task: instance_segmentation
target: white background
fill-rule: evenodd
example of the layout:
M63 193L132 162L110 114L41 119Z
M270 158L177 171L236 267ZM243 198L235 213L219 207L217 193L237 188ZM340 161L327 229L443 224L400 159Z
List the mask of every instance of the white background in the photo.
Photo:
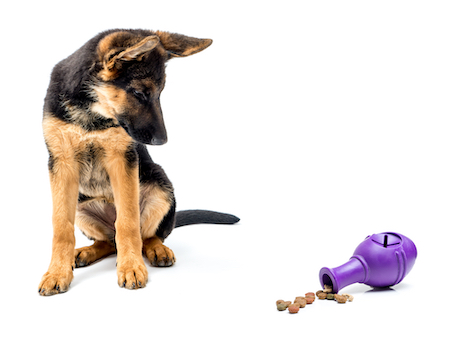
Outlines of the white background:
M445 335L447 330L448 252L450 165L449 155L450 7L447 1L153 1L19 1L2 8L1 32L1 195L0 280L1 300L0 335L20 338L26 333L49 337L195 336L200 337L308 336L326 337L340 332L350 337L393 337L411 334ZM175 230L165 243L176 253L177 264L170 268L149 268L150 281L144 290L130 291L117 287L114 256L92 266L75 270L74 280L68 293L51 297L39 297L36 288L50 261L52 230L46 151L41 130L42 107L51 68L99 32L111 28L143 28L164 30L214 40L212 47L197 55L168 62L167 85L161 99L170 143L149 149L155 161L164 167L175 187L179 209L202 208L234 213L242 219L236 226L196 225ZM296 315L276 311L275 300L289 299L320 288L318 273L322 266L334 267L344 263L367 235L385 231L399 232L411 238L419 249L416 265L402 283L387 291L375 291L358 283L343 290L354 295L356 301L344 305L318 300ZM77 232L77 246L89 245L89 241Z

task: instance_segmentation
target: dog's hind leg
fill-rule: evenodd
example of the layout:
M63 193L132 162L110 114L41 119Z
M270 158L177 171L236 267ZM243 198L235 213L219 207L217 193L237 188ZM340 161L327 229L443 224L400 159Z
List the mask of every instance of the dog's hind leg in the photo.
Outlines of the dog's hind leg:
M175 263L176 259L174 254L172 250L163 244L162 240L159 237L155 236L144 240L143 245L143 250L149 261L152 266L159 267L167 267L171 266Z
M89 238L95 240L94 244L90 246L79 248L75 250L75 264L77 268L87 266L100 259L116 252L114 241L115 233L114 223L116 219L116 213L114 205L103 199L93 199L79 203L75 221L80 230Z
M116 253L115 245L113 243L104 241L95 241L93 245L76 249L75 252L75 260L76 268L87 266L99 260L112 254Z
M141 196L140 200L141 218L141 234L143 241L143 251L152 266L159 267L165 267L173 265L176 259L173 251L163 244L163 239L173 230L175 205L172 191L165 189L154 183L148 183L141 186Z

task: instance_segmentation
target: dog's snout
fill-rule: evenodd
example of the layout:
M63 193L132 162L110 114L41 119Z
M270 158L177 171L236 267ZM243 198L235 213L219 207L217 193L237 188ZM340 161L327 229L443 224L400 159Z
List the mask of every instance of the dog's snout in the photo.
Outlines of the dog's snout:
M166 143L167 143L167 137L163 138L153 137L151 140L150 144L153 145L162 145Z

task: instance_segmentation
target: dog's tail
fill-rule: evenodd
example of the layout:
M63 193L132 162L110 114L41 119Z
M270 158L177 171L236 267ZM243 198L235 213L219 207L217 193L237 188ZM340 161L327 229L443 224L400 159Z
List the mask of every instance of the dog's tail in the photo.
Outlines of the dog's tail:
M185 210L176 212L175 223L175 228L187 225L204 223L215 224L233 224L238 223L240 219L234 215L223 213L205 210Z

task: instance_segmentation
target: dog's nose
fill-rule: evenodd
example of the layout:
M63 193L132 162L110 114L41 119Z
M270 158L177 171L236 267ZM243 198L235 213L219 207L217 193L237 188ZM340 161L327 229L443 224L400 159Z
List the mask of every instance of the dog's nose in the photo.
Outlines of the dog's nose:
M153 145L162 145L166 143L167 143L167 138L163 138L153 137L150 144Z

